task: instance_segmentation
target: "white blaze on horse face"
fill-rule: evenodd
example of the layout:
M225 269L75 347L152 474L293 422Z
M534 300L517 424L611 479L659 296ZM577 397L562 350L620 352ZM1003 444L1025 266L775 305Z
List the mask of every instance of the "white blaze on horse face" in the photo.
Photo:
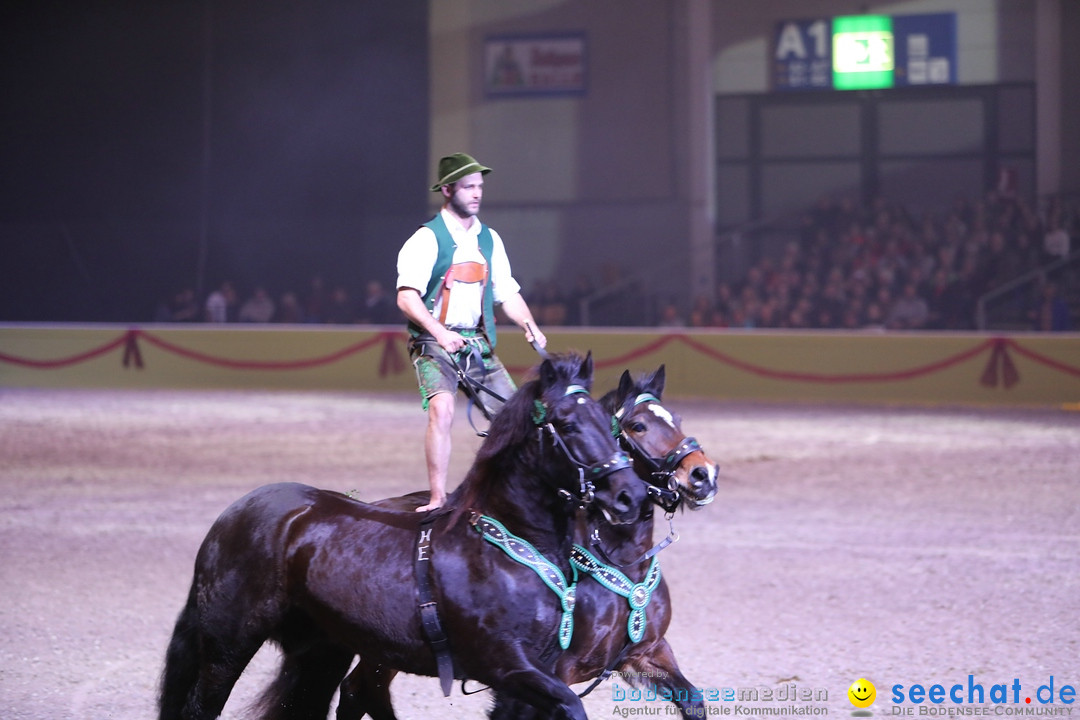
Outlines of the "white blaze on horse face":
M675 423L674 418L670 412L666 410L663 406L655 404L650 404L646 406L652 413L665 422L675 430Z

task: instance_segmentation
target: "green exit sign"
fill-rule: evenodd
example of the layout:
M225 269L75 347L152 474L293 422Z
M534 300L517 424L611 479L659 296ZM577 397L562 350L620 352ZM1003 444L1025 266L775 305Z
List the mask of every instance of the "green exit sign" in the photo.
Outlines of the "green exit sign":
M891 88L895 82L893 76L895 64L894 41L891 17L879 15L833 17L832 33L833 87L840 90Z

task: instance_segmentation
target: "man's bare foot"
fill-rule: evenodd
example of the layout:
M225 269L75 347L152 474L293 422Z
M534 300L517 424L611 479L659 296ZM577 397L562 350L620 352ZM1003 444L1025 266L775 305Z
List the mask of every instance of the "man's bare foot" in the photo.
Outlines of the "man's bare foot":
M433 497L429 503L420 507L416 508L416 512L425 512L437 509L443 505L446 499L445 497L435 498Z

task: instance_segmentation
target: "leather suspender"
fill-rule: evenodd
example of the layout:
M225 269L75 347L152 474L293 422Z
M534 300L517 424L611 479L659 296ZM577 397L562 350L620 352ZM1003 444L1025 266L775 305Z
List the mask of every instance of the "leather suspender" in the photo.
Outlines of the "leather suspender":
M451 265L444 277L441 290L442 301L439 322L445 324L453 282L476 283L486 283L488 272L488 268L486 264L474 262L464 262ZM482 292L486 292L486 287L482 284ZM483 307L483 299L480 306Z

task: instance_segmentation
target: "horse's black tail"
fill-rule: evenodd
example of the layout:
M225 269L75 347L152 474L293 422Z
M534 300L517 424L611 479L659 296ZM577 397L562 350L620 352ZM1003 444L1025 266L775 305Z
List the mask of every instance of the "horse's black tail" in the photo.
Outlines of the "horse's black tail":
M162 675L158 702L159 712L159 720L180 720L185 704L198 676L199 661L197 636L196 599L194 583L186 604L179 616L166 654L165 665Z
M278 675L263 692L253 708L252 716L265 720L325 720L335 691L348 672L353 656L352 651L324 643L318 643L299 649L282 648L284 655Z

